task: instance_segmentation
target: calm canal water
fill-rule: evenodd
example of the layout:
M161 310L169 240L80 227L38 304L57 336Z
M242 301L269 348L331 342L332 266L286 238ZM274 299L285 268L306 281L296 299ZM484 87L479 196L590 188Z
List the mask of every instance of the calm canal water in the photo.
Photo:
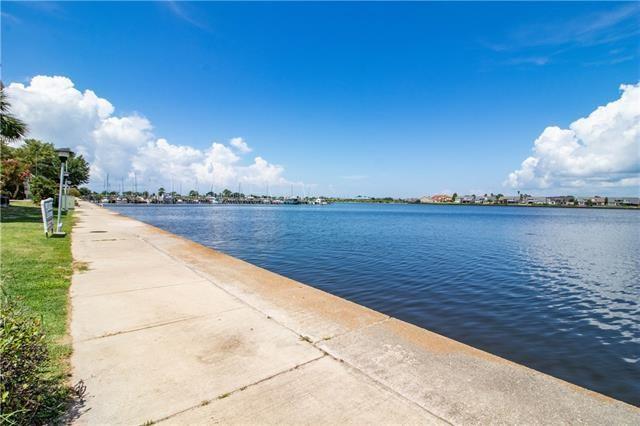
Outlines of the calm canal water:
M326 291L530 367L636 405L640 405L640 221L639 211L465 206L336 204L327 206L139 205L110 205L114 210Z

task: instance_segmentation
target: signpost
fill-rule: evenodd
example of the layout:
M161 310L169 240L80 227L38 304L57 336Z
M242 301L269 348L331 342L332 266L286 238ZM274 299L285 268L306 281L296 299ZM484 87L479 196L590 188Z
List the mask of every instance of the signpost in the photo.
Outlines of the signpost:
M41 210L44 229L45 235L48 237L64 237L67 233L60 231L54 231L54 221L53 198L48 198L48 199L41 201Z
M54 224L53 202L53 198L48 198L41 201L41 209L45 235L48 237L53 234Z

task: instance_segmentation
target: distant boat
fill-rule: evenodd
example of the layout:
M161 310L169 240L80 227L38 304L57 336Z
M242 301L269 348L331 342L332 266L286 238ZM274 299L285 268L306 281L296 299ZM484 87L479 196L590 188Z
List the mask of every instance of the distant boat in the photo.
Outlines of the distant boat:
M285 199L284 204L294 205L294 204L296 205L301 203L299 199L300 198L294 197L296 198L289 198Z

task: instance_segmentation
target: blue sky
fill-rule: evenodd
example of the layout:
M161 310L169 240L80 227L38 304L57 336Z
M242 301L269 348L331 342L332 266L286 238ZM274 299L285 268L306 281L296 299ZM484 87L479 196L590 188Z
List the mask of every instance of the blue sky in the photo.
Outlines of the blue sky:
M2 2L2 78L5 84L15 82L28 86L32 76L67 76L79 91L90 90L113 105L115 116L142 116L152 124L153 138L164 138L172 144L206 150L214 140L224 142L239 136L252 148L252 153L238 161L251 163L255 154L281 167L285 182L304 182L309 192L337 195L416 196L446 191L515 193L516 188L504 187L506 178L532 153L533 143L549 125L567 128L572 122L621 97L620 84L636 85L640 78L640 5L636 3L159 3L26 3ZM594 171L599 177L566 190L575 193L638 194L638 184L617 185L602 173L638 177L638 140L634 141L636 160L618 170ZM566 181L559 178L540 186L532 180L519 188L531 193L565 192Z

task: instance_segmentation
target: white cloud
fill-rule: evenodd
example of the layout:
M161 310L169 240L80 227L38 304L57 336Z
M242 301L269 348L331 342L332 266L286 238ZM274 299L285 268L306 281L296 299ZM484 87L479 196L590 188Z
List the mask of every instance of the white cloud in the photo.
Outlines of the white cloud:
M230 145L231 145L235 148L241 153L247 153L252 151L252 150L243 139L243 138L239 137L235 137L230 140Z
M183 2L178 2L171 0L160 3L166 5L173 14L179 18L183 20L196 27L206 31L210 31L210 28L205 24L199 20L193 18L193 14L184 7L188 5Z
M256 157L253 164L252 164L245 169L242 179L245 182L258 185L271 184L276 184L285 185L292 182L286 181L282 176L284 170L281 166L268 163L267 161L260 157Z
M218 190L227 187L233 188L239 183L262 185L283 186L292 184L284 178L284 168L270 163L257 155L252 162L244 160L242 156L253 151L241 137L230 139L229 146L214 141L206 150L184 145L175 145L162 138L156 138L151 122L146 118L136 114L121 116L114 115L114 106L107 100L99 97L91 90L79 91L68 77L35 76L29 84L12 83L5 89L14 113L29 125L28 137L54 143L57 147L68 146L85 156L91 165L91 187L100 191L108 174L113 188L117 188L122 180L127 180L127 189L134 175L139 187L153 191L162 185L167 189L172 182L176 190L181 182L185 185L184 190L193 188L197 178L203 191L212 185Z
M103 120L107 119L114 111L113 106L105 99L98 98L93 91L87 90L83 93L76 89L69 78L57 76L53 77L41 76L36 76L31 81L29 86L17 83L11 83L6 89L7 95L11 102L14 114L29 124L29 137L48 140L54 142L56 146L78 145L83 147L92 141L92 132L99 127Z
M102 121L92 133L92 138L90 143L82 147L82 151L94 152L91 156L91 172L92 176L104 178L108 172L112 175L128 176L131 160L137 157L153 138L151 123L145 117L135 116L116 117L112 116Z
M488 47L495 51L501 52L551 46L580 47L605 44L633 37L638 35L637 20L640 13L640 6L632 2L615 7L607 8L607 10L577 15L570 19L554 19L554 17L544 17L544 20L512 29L500 43L483 43Z
M567 130L556 126L547 127L534 142L533 155L524 160L519 169L509 174L504 184L513 188L562 188L581 187L588 188L611 187L625 187L638 185L640 173L640 83L633 85L621 85L621 98L599 107L588 116L574 121Z

